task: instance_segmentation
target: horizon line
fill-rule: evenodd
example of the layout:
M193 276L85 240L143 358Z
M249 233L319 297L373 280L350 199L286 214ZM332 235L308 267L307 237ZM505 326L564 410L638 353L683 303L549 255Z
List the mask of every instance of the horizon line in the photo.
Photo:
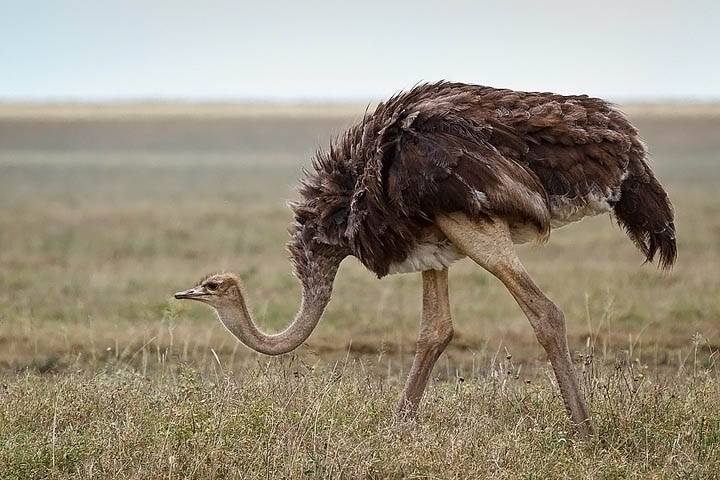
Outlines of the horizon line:
M113 96L75 96L17 97L0 95L0 105L8 106L73 105L123 105L146 104L169 105L177 104L192 105L337 105L374 104L382 101L388 97L370 96L323 97L311 96L264 96L260 97L240 96L167 96L163 95ZM615 104L681 104L686 103L699 104L720 103L720 94L717 95L663 95L641 96L633 95L623 96L614 95L602 96L588 95L597 98L601 98Z

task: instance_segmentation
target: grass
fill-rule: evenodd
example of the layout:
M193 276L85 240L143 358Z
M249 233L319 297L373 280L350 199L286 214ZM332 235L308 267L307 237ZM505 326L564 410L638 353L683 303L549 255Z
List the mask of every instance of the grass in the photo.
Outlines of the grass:
M260 363L232 374L217 364L215 373L206 376L183 364L169 372L148 377L129 369L111 367L91 375L81 369L60 376L29 373L19 376L4 390L0 404L3 438L0 460L6 478L448 478L716 478L720 469L720 419L717 414L720 388L717 372L684 370L664 378L655 378L639 365L625 362L599 373L588 367L583 378L598 430L598 438L587 444L574 442L555 388L548 380L525 381L508 361L501 361L487 376L436 383L429 391L421 424L393 424L391 413L400 385L399 378L381 379L368 371L360 360L317 369L292 357Z
M218 325L206 307L174 301L170 293L189 287L206 272L229 269L242 273L258 319L268 329L281 329L294 314L298 292L284 252L292 185L311 152L350 121L345 110L316 108L304 115L297 107L270 112L160 107L125 116L116 106L100 114L57 107L0 111L0 213L0 478L259 478L336 477L549 478L715 478L720 470L720 393L716 357L720 342L720 210L715 189L720 177L720 116L673 108L645 108L630 112L652 150L654 166L676 205L680 260L671 275L641 264L640 254L608 218L593 218L554 232L549 245L519 249L530 273L567 314L569 337L600 435L588 446L574 443L546 362L522 313L499 283L466 260L451 270L451 299L457 335L437 366L418 426L392 424L391 411L410 364L419 313L420 288L418 276L397 276L376 280L351 258L342 265L328 312L307 343L291 356L271 360L245 350Z

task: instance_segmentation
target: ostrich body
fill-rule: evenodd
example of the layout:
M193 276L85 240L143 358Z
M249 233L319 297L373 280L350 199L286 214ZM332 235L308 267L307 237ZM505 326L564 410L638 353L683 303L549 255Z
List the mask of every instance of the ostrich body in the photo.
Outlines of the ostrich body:
M650 169L637 131L620 112L603 100L589 97L523 92L457 83L442 82L422 85L388 99L333 142L328 150L317 152L311 170L306 171L299 190L299 200L291 205L294 215L288 247L296 275L302 283L302 301L295 320L284 331L272 336L261 332L251 318L239 278L231 273L214 275L175 297L199 300L214 307L222 323L246 346L271 356L288 352L302 344L313 331L330 299L334 278L341 261L351 254L379 277L394 273L423 272L423 310L413 366L398 405L398 415L413 418L435 362L453 336L448 295L448 269L453 262L467 256L502 281L527 316L552 365L570 418L581 437L591 435L592 429L585 402L579 390L568 347L563 312L535 285L516 255L514 244L535 240L545 241L553 229L598 213L611 213L650 262L657 256L662 269L671 267L675 259L676 249L672 207L667 196Z

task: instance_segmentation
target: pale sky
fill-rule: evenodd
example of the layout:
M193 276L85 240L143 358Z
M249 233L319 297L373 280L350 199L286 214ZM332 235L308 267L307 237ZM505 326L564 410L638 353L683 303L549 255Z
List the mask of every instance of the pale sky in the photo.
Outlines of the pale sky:
M130 100L134 99L243 100L364 100L381 98L419 82L445 79L526 90L548 90L563 93L586 93L618 100L685 99L720 99L720 2L643 0L579 1L360 1L334 2L300 1L90 0L84 1L0 0L0 100Z

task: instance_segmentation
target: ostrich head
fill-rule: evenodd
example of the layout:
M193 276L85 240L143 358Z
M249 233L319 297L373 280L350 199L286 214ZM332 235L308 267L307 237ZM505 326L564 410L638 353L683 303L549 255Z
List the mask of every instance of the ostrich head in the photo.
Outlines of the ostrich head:
M211 275L199 282L198 285L188 290L175 293L174 296L177 299L186 299L199 301L216 308L221 308L230 304L236 303L242 300L242 288L240 280L238 276L232 273L222 273Z
M298 312L286 329L276 334L268 334L262 331L254 321L246 302L246 295L239 277L232 273L213 274L200 281L195 287L174 294L175 299L184 299L195 300L206 304L214 309L221 323L239 340L252 349L268 355L276 355L292 351L305 341L313 331L330 299L332 284L339 261L335 262L311 279L303 281L303 293ZM316 267L324 264L316 260L311 266Z

